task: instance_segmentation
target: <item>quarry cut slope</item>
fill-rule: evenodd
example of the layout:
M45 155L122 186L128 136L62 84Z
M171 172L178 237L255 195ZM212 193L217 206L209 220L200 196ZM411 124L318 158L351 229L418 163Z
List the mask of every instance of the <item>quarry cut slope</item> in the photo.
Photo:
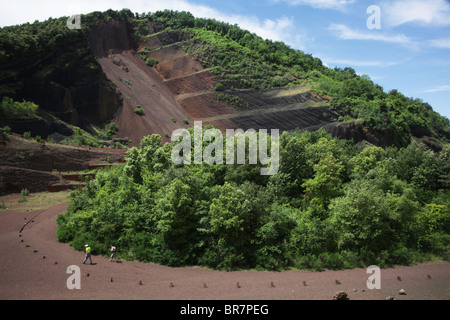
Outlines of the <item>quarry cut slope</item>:
M239 108L217 98L214 88L220 79L185 51L184 46L191 36L187 32L174 30L161 32L161 27L149 22L149 35L134 39L134 28L125 32L114 23L109 30L106 24L92 31L91 38L93 52L106 76L116 88L116 92L122 97L122 106L114 116L114 120L119 128L119 136L131 139L134 146L138 145L142 137L155 133L161 135L164 141L169 141L173 130L194 125L192 121L203 121L204 125L211 124L220 129L268 129L293 130L297 128L315 130L336 122L338 115L328 109L329 101L315 93L310 86L306 85L290 88L273 89L264 91L246 90L223 92L227 96L237 98L245 108ZM146 56L159 61L154 67L149 67L139 55L145 48ZM133 112L138 108L142 108L144 113L141 117ZM120 32L110 32L118 28Z

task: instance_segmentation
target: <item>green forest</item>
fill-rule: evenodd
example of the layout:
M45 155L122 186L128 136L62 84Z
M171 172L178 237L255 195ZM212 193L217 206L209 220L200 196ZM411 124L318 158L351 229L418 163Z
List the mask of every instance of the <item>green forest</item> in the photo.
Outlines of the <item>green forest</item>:
M119 247L119 257L174 266L198 265L223 270L249 269L278 270L293 268L318 270L352 268L374 264L384 267L399 264L409 264L436 259L448 259L450 244L450 178L450 150L448 146L438 154L412 143L405 148L368 146L360 152L350 141L335 139L323 131L311 132L284 132L280 137L280 170L274 176L260 176L260 165L209 165L172 165L171 152L176 142L161 145L161 136L155 135L144 138L139 148L133 148L128 151L127 163L102 172L81 191L75 191L67 214L58 216L58 241L68 242L78 250L82 250L85 243L90 243L95 254L107 254L110 242Z
M315 132L284 132L280 137L280 169L275 176L260 176L260 165L174 165L171 160L171 152L177 142L163 144L159 135L145 137L138 148L128 149L127 162L100 172L86 187L71 194L72 201L67 214L58 216L58 241L70 243L76 250L82 250L86 242L90 244L94 254L107 254L110 243L117 245L119 258L177 266L196 265L223 270L249 269L280 270L292 268L317 270L377 266L405 265L437 259L450 260L450 124L448 119L437 114L427 102L405 96L396 90L386 92L366 76L357 75L354 69L327 68L319 59L281 43L263 39L236 26L210 19L200 19L187 12L168 11L137 13L126 10L97 12L82 16L82 30L69 30L66 25L67 17L15 26L0 28L0 63L9 63L74 42L86 41L90 26L113 19L127 22L137 30L136 38L150 36L147 25L149 21L159 24L163 31L181 30L189 36L184 45L186 50L222 80L215 88L221 98L229 101L233 90L258 90L309 84L320 94L330 97L331 108L343 115L341 120L360 121L370 130L385 132L393 138L393 146L379 147L368 144L363 148L350 141L334 138L322 130ZM444 147L438 152L429 150L412 138L415 132L422 132L438 141ZM12 114L13 100L4 100L1 112ZM23 102L22 106L33 109L34 105Z

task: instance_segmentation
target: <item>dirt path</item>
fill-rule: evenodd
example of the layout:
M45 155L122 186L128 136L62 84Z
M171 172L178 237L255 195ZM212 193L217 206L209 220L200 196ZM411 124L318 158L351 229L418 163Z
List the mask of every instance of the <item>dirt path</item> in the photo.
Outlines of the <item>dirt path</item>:
M56 200L46 202L41 200L42 204L36 208L31 197L28 204L17 204L18 195L2 197L9 208L0 212L0 300L17 299L22 300L47 299L101 300L105 299L124 300L264 300L330 300L337 291L346 291L351 300L383 300L392 295L397 300L448 300L450 296L450 263L428 263L410 267L400 267L381 270L381 290L368 290L366 284L369 274L363 269L318 272L298 271L289 271L276 273L251 271L229 272L214 271L196 267L182 268L173 268L152 264L124 261L120 263L109 262L107 257L93 256L94 265L82 265L83 253L73 250L69 245L58 243L55 235L57 227L55 220L58 214L64 213L68 206L67 193L51 194ZM69 290L65 284L69 276L66 272L69 265L78 265L81 270L81 290ZM407 295L399 295L399 289L404 289ZM26 224L19 238L19 230Z

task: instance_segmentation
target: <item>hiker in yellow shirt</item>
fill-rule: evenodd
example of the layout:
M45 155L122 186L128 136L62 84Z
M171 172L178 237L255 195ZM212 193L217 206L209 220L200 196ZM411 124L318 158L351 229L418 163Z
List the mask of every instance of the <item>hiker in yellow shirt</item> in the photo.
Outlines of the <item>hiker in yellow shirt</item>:
M93 264L92 262L91 253L91 249L87 243L85 246L85 250L86 254L85 258L83 262L84 265L88 258L89 258L91 266Z

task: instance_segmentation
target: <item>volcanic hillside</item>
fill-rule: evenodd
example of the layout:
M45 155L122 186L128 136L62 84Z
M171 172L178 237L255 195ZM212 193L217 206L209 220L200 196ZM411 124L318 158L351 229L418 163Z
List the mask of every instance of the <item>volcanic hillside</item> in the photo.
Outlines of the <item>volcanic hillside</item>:
M366 140L377 145L407 145L412 137L419 138L432 149L441 150L440 141L446 141L450 136L448 121L433 111L428 104L407 98L394 90L388 94L370 80L357 75L353 69L329 69L318 59L281 43L263 39L240 28L210 19L200 19L187 12L166 11L138 15L126 9L119 11L94 12L83 16L82 30L67 30L66 17L0 29L0 95L19 101L26 100L39 105L39 117L24 119L0 118L0 127L9 126L16 134L31 131L32 136L52 137L56 142L72 135L74 131L64 123L81 128L95 135L102 128L114 122L119 129L115 138L127 138L131 140L130 146L137 146L143 137L155 133L161 135L166 143L175 129L193 126L193 121L200 120L221 129L245 129L315 130L323 128L338 138L352 139L356 142ZM19 41L13 40L12 34L19 35Z
M133 141L139 141L142 137L151 133L157 133L166 138L175 129L186 126L193 121L199 120L223 130L242 128L292 130L296 128L316 130L337 120L338 115L329 109L329 100L317 94L307 85L288 88L279 88L259 92L255 90L239 90L226 92L237 99L247 107L241 110L215 98L214 87L221 80L183 49L189 37L188 33L181 31L169 31L157 32L155 24L148 22L149 31L148 35L139 39L137 46L134 51L126 39L116 39L118 33L112 33L117 27L117 21L94 28L92 35L92 43L93 51L108 79L114 83L123 98L123 106L114 119L118 126L120 136L129 138ZM159 62L153 67L147 66L145 62L136 52L146 52L146 56ZM134 114L133 110L140 107L144 110L144 115L140 116Z

